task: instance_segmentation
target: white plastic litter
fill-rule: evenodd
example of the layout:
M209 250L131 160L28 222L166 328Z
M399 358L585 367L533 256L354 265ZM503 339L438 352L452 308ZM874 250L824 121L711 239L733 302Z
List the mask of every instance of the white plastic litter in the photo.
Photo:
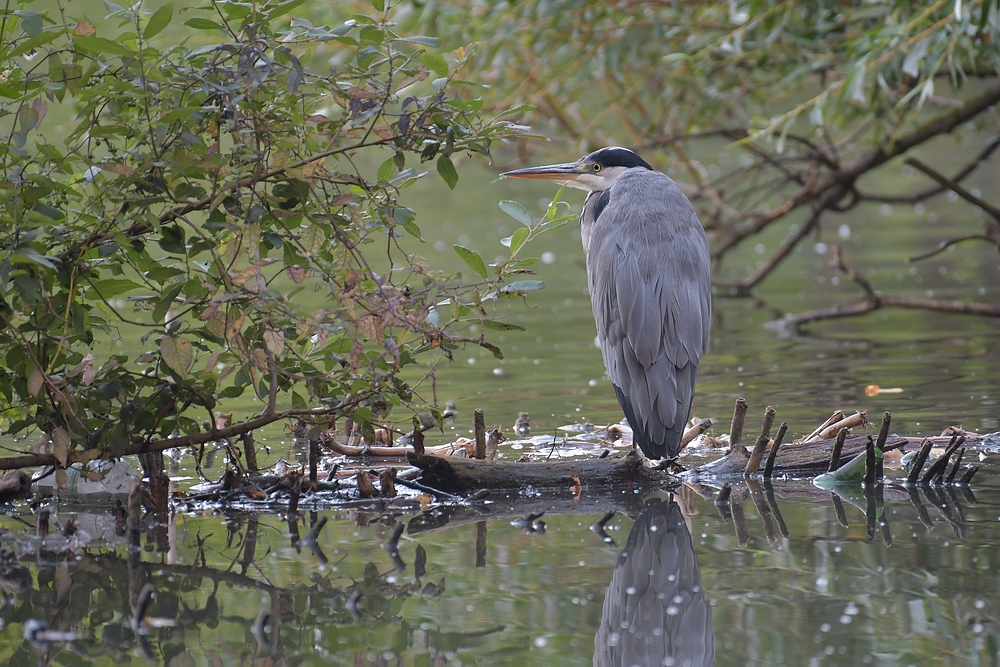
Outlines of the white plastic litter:
M98 471L104 475L102 479L91 481L83 473L85 464L72 464L66 469L67 477L65 485L56 489L56 477L54 473L46 475L51 472L51 468L42 468L35 472L32 480L36 490L42 493L52 494L86 496L98 494L107 495L128 495L134 481L140 480L141 476L132 464L125 460L119 460L115 462L96 460L86 464L87 471Z

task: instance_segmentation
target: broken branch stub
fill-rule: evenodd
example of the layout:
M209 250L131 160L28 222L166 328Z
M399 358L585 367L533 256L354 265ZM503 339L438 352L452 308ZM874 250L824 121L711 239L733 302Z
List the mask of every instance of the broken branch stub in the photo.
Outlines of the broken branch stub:
M764 417L762 421L761 431L755 443L754 448L747 463L745 470L745 476L749 476L757 473L764 454L765 449L770 439L770 432L776 412L772 406L767 406Z
M738 397L735 404L730 433L730 451L734 448L741 444L742 434L745 417L748 407L744 397Z

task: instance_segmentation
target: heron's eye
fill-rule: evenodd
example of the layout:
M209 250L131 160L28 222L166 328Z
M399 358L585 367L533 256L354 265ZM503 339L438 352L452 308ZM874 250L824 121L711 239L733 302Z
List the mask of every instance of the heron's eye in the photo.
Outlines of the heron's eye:
M600 164L594 164L592 165L592 169L595 173L601 171L602 167Z

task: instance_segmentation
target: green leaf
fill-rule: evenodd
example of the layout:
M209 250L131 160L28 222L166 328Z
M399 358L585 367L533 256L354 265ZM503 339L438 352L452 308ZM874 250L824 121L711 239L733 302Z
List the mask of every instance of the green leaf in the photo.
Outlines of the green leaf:
M34 11L16 11L15 13L20 19L20 26L29 37L39 37L43 29L43 17L41 13Z
M277 18L289 12L305 3L306 0L287 0L289 1L279 4L268 12L267 17L268 21L272 21Z
M524 292L535 291L543 289L546 287L546 282L539 280L520 280L512 282L501 289L500 292L506 294L514 294Z
M220 24L205 18L193 18L185 21L184 25L197 30L225 30L225 27Z
M437 170L439 174L452 190L456 187L458 180L458 174L450 158L446 155L441 155L437 161Z
M393 41L398 41L416 44L433 48L438 48L440 45L440 39L434 37L424 36L409 36L398 38Z
M459 257L479 275L484 279L488 279L487 269L484 262L479 254L460 245L455 245L454 248Z
M530 231L528 227L519 227L509 238L509 243L507 244L510 249L512 254L517 252L524 243L527 238Z
M124 57L131 57L133 54L127 47L120 43L108 39L91 36L84 36L74 35L73 42L78 49L84 52L92 54L100 54L102 53Z
M105 299L109 299L115 296L126 293L133 290L140 289L140 285L128 279L115 278L95 282L93 285L94 289Z
M525 327L516 324L499 321L497 320L485 319L480 321L484 328L507 331L507 330L526 331Z
M379 12L383 12L385 9L385 0L371 0L371 3L374 9Z
M440 77L447 77L449 72L449 67L446 61L441 57L435 54L427 53L422 54L422 60L423 64Z
M9 261L13 264L24 264L28 263L37 264L52 269L56 269L56 265L52 262L52 258L47 257L42 255L32 247L25 247L16 249L11 255Z
M168 335L161 340L159 349L162 360L176 375L182 379L186 378L193 362L194 354L192 344L187 339Z
M542 226L535 231L535 238L559 228L567 224L571 219L575 219L576 216L567 216L567 219L560 219Z
M170 22L172 18L172 4L168 3L157 10L150 18L144 30L143 35L144 39L148 40L163 30Z
M499 208L526 227L530 227L532 223L531 217L523 206L516 201L508 200L504 200L499 203Z
M159 323L163 322L168 311L174 304L176 298L184 286L184 283L178 283L165 292L163 296L154 308L152 315L152 322Z
M377 171L377 178L378 182L388 182L396 172L396 164L395 155L382 162Z
M504 356L501 349L497 346L487 341L483 341L478 344L482 347L490 351L496 359L503 360Z

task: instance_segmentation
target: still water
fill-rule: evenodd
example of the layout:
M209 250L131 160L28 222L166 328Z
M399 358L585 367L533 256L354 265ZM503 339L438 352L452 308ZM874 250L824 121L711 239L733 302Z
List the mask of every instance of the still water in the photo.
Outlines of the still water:
M1000 640L997 563L1000 537L1000 493L985 477L974 494L907 495L889 488L877 526L869 527L863 508L843 499L839 511L829 493L800 486L758 490L742 504L720 508L688 491L606 500L620 510L607 524L608 543L589 528L601 514L545 514L545 533L514 527L501 499L444 519L433 511L399 516L354 510L313 512L303 507L296 526L277 514L174 514L167 525L144 535L145 550L131 555L123 545L63 550L65 538L49 538L39 545L7 536L17 562L8 557L0 579L10 594L1 612L0 657L6 664L107 664L150 661L169 664L530 665L944 665L995 665ZM148 616L174 620L175 626L150 630L146 648L138 645L129 625L131 604L147 580L159 590ZM112 544L117 541L108 512L74 513L63 508L56 519L69 520ZM24 637L27 619L45 619L49 628L74 633L74 642L32 643ZM4 529L22 533L31 515L23 508L3 518ZM406 524L395 564L384 545L399 522ZM330 518L313 548L300 541L320 516ZM253 626L269 614L263 633Z
M35 539L35 507L23 504L4 509L2 532L0 661L6 664L104 664L156 662L174 665L283 664L404 665L992 665L1000 662L1000 492L993 452L984 452L972 489L911 494L889 487L874 508L859 491L839 501L801 481L747 490L741 502L721 507L688 489L582 496L487 498L460 508L421 507L421 500L316 510L304 500L296 516L180 505L164 524L145 526L142 551L128 552L111 506L79 507L46 501L56 533L72 521L77 535ZM807 433L835 409L892 410L894 432L929 436L954 423L981 432L1000 430L1000 325L976 318L884 311L862 319L814 325L806 336L782 336L764 325L777 316L855 297L849 286L834 284L828 245L836 241L881 290L996 300L1000 293L996 252L949 253L913 267L903 261L971 221L928 210L862 210L804 246L750 301L716 295L712 346L702 366L694 412L727 423L736 396L746 396L753 425L770 403L795 436ZM616 423L621 417L596 348L578 234L568 227L539 241L537 276L550 286L526 303L510 302L508 317L528 330L503 336L504 360L470 347L437 373L436 399L456 401L459 417L428 444L468 434L474 407L508 429L520 411L529 412L534 434L557 433L567 423ZM461 270L451 245L460 242L490 259L516 224L494 206L499 199L517 199L540 214L552 190L493 181L496 172L468 163L455 194L430 181L409 194L427 243L414 247L433 264ZM783 237L780 231L718 267L720 282L746 275ZM131 609L147 581L159 590L147 616L173 622L137 637L130 625ZM275 429L258 438L274 458L296 459L291 437ZM524 525L525 503L549 508L536 525ZM612 508L605 541L590 527ZM899 393L864 396L868 384L901 388ZM396 560L384 546L401 527ZM310 545L310 529L328 519ZM501 457L522 453L501 444ZM195 476L183 465L177 479Z

